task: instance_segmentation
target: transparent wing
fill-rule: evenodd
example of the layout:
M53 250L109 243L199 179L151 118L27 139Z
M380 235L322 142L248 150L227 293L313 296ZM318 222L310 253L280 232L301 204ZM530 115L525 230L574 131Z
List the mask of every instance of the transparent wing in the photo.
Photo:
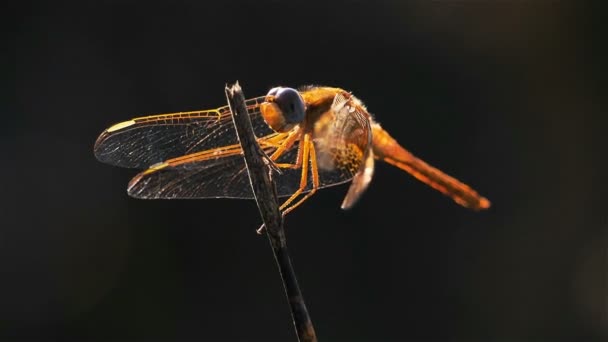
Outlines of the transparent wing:
M199 152L168 160L152 167L136 176L129 184L129 194L134 197L151 199L166 198L253 198L240 147L237 143L227 146ZM364 109L355 107L355 103L335 101L343 99L336 97L334 104L316 123L313 138L318 158L311 162L317 163L321 188L332 186L349 181L361 169L371 141L371 133L369 120ZM301 176L301 169L286 169L274 176L279 196L284 197L293 194L299 187ZM289 133L273 133L258 139L265 152L270 155L288 137ZM296 143L278 159L277 163L295 164L299 145ZM309 176L308 185L304 192L311 191L312 182Z
M372 177L374 168L374 161L371 147L372 141L371 118L366 109L360 101L350 94L338 93L335 97L330 110L321 117L315 126L315 147L317 151L317 158L320 187L325 187L350 180L353 180L348 192L342 204L342 209L350 208L367 188Z
M219 148L188 155L177 158L155 165L133 178L128 187L128 193L132 196L137 198L156 199L219 198L238 198L249 199L253 197L240 145L235 144ZM282 169L282 173L274 175L279 196L288 196L298 188L301 169ZM271 154L289 133L275 133L257 140L267 154ZM285 152L279 159L280 164L294 162L297 155L297 144Z
M150 169L143 172L133 178L128 187L128 194L136 198L153 199L167 199L216 198L220 197L231 198L253 198L251 188L242 155L234 154L206 161L198 161L180 165L168 166L157 169Z
M113 125L102 133L97 140L94 147L95 156L102 162L123 167L144 169L154 164L176 157L237 143L237 139L230 115L232 115L227 105L216 109L208 110L155 115L136 118ZM256 136L264 136L273 132L266 124L260 114L259 106L264 100L264 96L248 99L246 103Z

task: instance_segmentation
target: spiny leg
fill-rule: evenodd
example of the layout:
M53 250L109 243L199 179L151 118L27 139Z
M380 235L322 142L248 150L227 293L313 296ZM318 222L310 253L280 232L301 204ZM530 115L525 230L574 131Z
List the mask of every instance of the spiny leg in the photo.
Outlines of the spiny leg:
M306 133L304 135L303 141L301 142L300 149L302 152L302 156L300 165L302 166L301 178L299 187L279 208L281 211L297 198L303 191L306 187L308 182L309 155L310 149L309 147L310 135Z
M298 138L300 134L300 130L299 127L295 129L288 135L288 136L278 147L272 154L269 158L273 161L276 161L285 151L292 147L295 142Z
M278 167L288 169L297 169L303 166L302 162L303 158L304 147L303 149L304 143L304 139L301 139L298 147L298 151L295 163L274 163ZM282 145L284 147L282 153L287 149L291 148L297 139L300 134L298 132L292 136L289 136L286 140ZM270 158L274 161L281 155L274 156L277 154L278 148ZM275 157L275 159L272 158Z
M283 216L284 216L291 211L300 205L309 198L316 192L319 187L319 178L318 167L315 148L313 142L308 142L310 155L311 172L312 182L312 187L311 191L306 194L298 201L294 204L290 206L282 211ZM301 184L300 188L303 189ZM284 203L282 207L285 205ZM308 167L304 168L307 169Z
M310 135L305 133L303 138L300 143L296 164L285 164L289 167L297 168L303 165L307 166L302 168L302 175L299 189L287 200L279 208L282 212L283 216L304 202L304 201L315 193L319 186L319 180L317 160L314 145L310 140ZM303 192L307 185L308 180L307 176L309 153L312 158L311 162L312 172L313 189L301 199L298 202L284 210L283 209L296 199ZM257 231L258 235L262 233L265 226L263 223L262 225ZM275 164L279 166L283 164Z
M308 158L309 156L309 148L308 144L309 140L309 134L304 134L304 138L300 141L297 158L295 164L274 164L280 167L287 168L292 168L296 169L302 165L306 165L306 167L302 167L302 173L300 185L299 189L293 193L291 197L282 204L279 209L283 212L283 208L290 204L294 200L301 194L306 187L307 183ZM261 234L265 227L264 223L257 231L258 234ZM294 138L289 147L291 147L295 141ZM288 136L287 140L291 139ZM316 159L315 164L316 166Z

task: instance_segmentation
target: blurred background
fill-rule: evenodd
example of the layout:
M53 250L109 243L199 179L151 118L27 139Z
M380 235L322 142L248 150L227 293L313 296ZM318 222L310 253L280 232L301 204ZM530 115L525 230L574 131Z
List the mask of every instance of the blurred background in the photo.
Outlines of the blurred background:
M287 304L267 238L254 233L261 222L253 200L145 201L128 198L125 186L137 172L97 163L91 150L96 137L109 125L135 116L219 107L225 103L224 84L238 80L250 97L264 95L271 86L329 85L351 90L401 144L431 164L473 186L494 203L490 210L477 213L463 208L394 167L378 163L371 187L352 211L339 210L347 185L323 190L287 217L286 226L292 257L317 333L322 341L590 341L608 338L608 247L606 107L607 56L605 7L600 2L550 1L443 1L325 3L272 1L242 2L31 2L5 9L2 24L2 148L0 228L0 341L295 341Z

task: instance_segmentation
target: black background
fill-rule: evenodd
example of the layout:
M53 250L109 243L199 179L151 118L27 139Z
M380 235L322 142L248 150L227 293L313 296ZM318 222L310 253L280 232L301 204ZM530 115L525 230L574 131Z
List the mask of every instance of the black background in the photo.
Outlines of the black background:
M491 210L476 213L463 208L394 167L378 163L371 187L351 212L338 209L347 185L321 191L286 219L292 257L319 337L322 341L566 340L597 340L607 337L608 222L606 170L606 49L604 8L578 2L488 1L347 2L319 5L309 2L105 2L32 4L3 9L2 85L0 245L0 340L229 341L295 340L286 301L266 237L254 234L260 220L253 200L145 201L128 198L125 185L136 172L97 163L91 150L98 133L113 123L145 114L212 108L225 104L224 85L239 79L247 96L263 95L271 86L330 85L353 91L392 135L421 158L475 187L493 202Z

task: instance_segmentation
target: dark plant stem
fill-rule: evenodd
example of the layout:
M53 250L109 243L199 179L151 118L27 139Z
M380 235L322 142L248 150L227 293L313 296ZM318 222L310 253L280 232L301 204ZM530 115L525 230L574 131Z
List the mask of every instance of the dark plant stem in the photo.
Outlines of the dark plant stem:
M288 252L283 224L283 218L280 211L277 197L276 186L272 180L272 172L276 170L273 163L260 147L255 136L245 104L245 98L238 82L231 86L226 86L225 91L239 141L241 145L253 192L276 260L290 307L293 321L299 341L317 341L315 331L298 284L294 270Z

